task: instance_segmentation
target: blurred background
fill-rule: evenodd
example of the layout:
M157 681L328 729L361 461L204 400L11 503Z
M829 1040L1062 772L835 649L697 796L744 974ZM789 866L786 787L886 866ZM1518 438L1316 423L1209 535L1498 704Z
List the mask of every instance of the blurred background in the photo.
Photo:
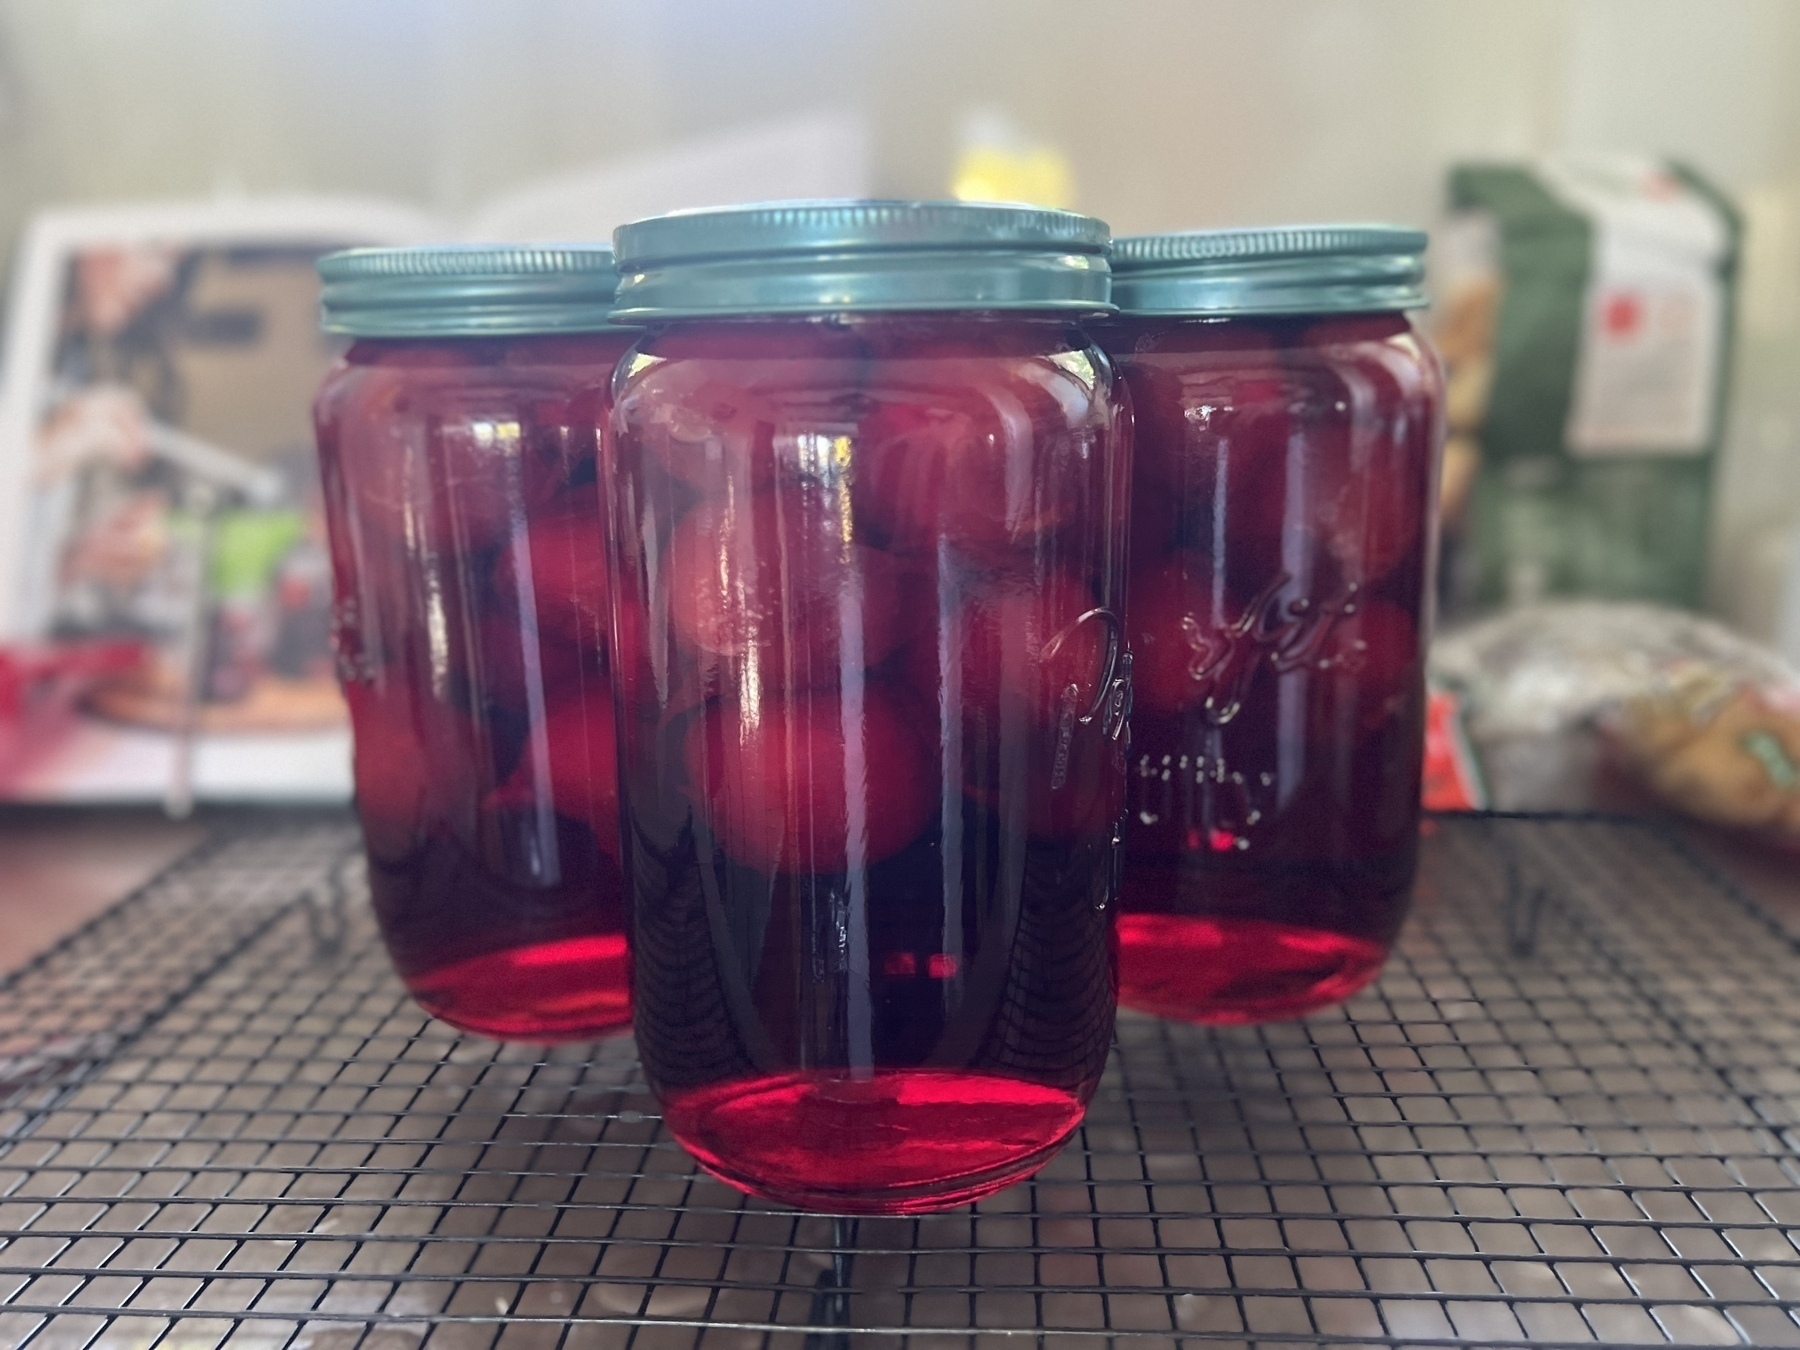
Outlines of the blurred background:
M1780 0L1188 0L911 0L898 6L819 0L257 0L8 0L0 6L0 243L10 244L29 212L45 204L304 191L394 196L445 215L465 214L509 185L748 124L821 109L857 117L867 126L873 191L915 197L947 193L971 119L990 112L1067 156L1076 208L1106 217L1117 232L1304 220L1378 219L1430 225L1443 211L1446 169L1457 160L1528 158L1565 150L1672 153L1697 166L1733 196L1747 217L1741 344L1720 492L1713 602L1750 623L1768 622L1730 579L1747 564L1730 545L1800 510L1800 347L1800 28L1800 7Z
M1624 155L1677 161L1715 192L1736 244L1703 576L1691 598L1744 633L1774 647L1800 645L1800 199L1800 6L1780 0L1107 0L915 0L891 5L824 0L257 0L0 0L0 244L15 258L4 363L16 416L0 415L0 496L20 510L31 476L5 469L49 444L47 400L67 366L25 378L37 344L67 354L75 280L34 279L48 256L74 256L107 228L68 210L138 212L126 277L142 273L143 203L237 203L263 243L259 277L306 275L310 248L368 238L562 233L573 218L604 234L618 213L790 193L795 145L816 180L883 195L1022 197L1100 214L1118 233L1288 221L1380 220L1439 227L1456 165ZM179 762L116 738L25 782L22 796L126 796L182 772L241 793L227 765ZM240 527L227 573L277 579L297 607L317 600L318 566L306 563L305 487L290 487L283 534ZM269 421L302 426L297 393L329 353L296 336L307 355L211 377L236 390L264 378L281 404ZM28 563L0 567L15 635L55 626L49 573ZM144 294L229 294L231 286L184 253ZM176 730L183 714L139 688L112 715ZM294 479L293 432L250 458ZM62 298L58 347L24 312ZM342 791L330 769L277 787ZM759 154L737 154L732 139L770 127ZM341 754L335 731L314 744L315 768ZM308 223L280 241L282 210Z

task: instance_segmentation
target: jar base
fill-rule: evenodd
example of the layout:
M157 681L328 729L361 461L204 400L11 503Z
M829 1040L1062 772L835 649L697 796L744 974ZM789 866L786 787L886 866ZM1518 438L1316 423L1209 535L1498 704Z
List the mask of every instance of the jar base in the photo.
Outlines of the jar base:
M852 1078L842 1070L778 1074L665 1093L665 1124L708 1173L749 1194L824 1213L902 1215L957 1208L1026 1178L1041 1168L1073 1134L1085 1112L1085 1095L1000 1075L927 1069L876 1070L871 1078Z
M624 934L588 934L484 954L405 978L410 994L426 1011L459 1030L502 1040L549 1043L585 1040L628 1029L631 1022L629 963Z
M1378 976L1389 952L1385 945L1326 929L1235 916L1160 914L1121 914L1118 920L1121 1006L1173 1019L1213 1024L1239 1024L1296 1018L1346 999Z

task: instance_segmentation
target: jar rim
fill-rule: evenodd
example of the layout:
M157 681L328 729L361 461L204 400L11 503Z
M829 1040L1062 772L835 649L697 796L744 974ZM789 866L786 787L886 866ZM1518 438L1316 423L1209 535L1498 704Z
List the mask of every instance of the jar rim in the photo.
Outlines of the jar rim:
M884 311L1040 310L1103 313L1110 311L1109 229L1102 220L1072 212L1013 204L899 199L831 199L778 202L673 213L628 223L614 233L621 278L614 318L626 322L758 314L781 315Z
M611 248L602 244L570 243L537 245L451 244L354 248L328 254L319 260L322 329L329 333L368 338L478 337L603 331L618 327L610 315L619 277Z
M1171 232L1122 238L1113 244L1114 298L1123 313L1166 315L1193 314L1224 315L1383 312L1417 309L1426 306L1424 255L1429 241L1426 232L1402 226L1350 223Z

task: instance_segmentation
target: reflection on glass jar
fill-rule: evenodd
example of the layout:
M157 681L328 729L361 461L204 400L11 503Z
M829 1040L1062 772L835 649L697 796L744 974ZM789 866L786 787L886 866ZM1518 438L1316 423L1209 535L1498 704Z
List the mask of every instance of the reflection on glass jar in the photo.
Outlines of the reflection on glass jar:
M609 249L439 249L360 250L323 260L327 328L357 339L322 387L315 411L331 538L339 673L354 719L356 803L367 845L371 890L384 941L408 989L426 1010L466 1031L533 1042L584 1038L629 1026L629 978L618 840L613 711L606 643L607 578L596 441L612 368L636 334L607 326L615 278Z
M1396 229L1226 231L1120 240L1115 258L1122 315L1101 334L1129 390L1136 427L1129 621L1136 690L1120 925L1122 1002L1168 1016L1225 1023L1295 1016L1345 998L1377 975L1407 909L1417 850L1424 685L1441 394L1437 362L1403 313L1418 304L1423 235Z
M1107 362L1073 323L1105 307L1104 226L1062 213L984 207L872 204L706 213L625 228L621 313L651 326L615 381L609 474L618 635L632 634L637 667L619 671L625 864L632 896L637 1041L670 1130L709 1171L750 1192L837 1212L910 1212L960 1204L1036 1171L1077 1127L1109 1050L1114 994L1109 887L1124 786L1122 598L1127 477ZM747 294L738 297L720 252L741 258ZM971 313L994 279L1013 300Z

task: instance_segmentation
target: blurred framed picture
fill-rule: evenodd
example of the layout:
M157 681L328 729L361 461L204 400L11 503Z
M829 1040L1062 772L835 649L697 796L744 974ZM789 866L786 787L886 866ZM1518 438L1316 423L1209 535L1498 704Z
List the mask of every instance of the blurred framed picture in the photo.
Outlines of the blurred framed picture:
M337 349L317 331L316 257L341 246L458 238L517 241L603 236L618 220L688 206L786 196L858 195L867 190L867 139L854 115L827 113L754 126L515 186L462 222L437 220L390 201L315 197L113 207L40 213L23 233L10 294L0 386L0 798L66 801L217 799L344 799L350 790L349 739L330 664L330 581L310 426L310 400Z
M0 793L19 800L160 800L177 780L198 799L339 799L349 794L348 739L330 659L330 575L313 455L309 402L336 348L318 333L316 257L346 244L415 240L431 230L427 219L388 203L333 199L289 199L49 212L31 221L18 254L6 323L4 383L0 383L0 636L9 651L110 654L61 666L87 672L11 715L30 724L10 762L0 764Z

